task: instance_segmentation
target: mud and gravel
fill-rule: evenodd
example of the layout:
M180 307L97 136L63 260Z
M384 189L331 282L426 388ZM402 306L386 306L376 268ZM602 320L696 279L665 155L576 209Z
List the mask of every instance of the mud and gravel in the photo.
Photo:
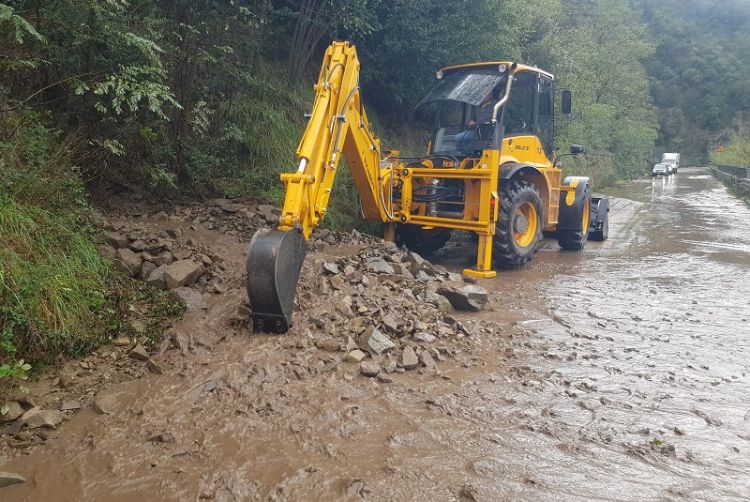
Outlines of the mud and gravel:
M434 295L443 286L464 286L454 274L466 265L472 250L458 241L432 259L436 267L415 267L406 254L365 236L319 235L303 271L297 322L290 335L270 336L250 333L242 281L247 242L255 228L273 223L273 211L240 202L144 211L137 216L113 210L107 217L113 231L150 237L180 227L182 234L170 232L168 245L192 259L207 255L206 271L192 288L206 304L188 309L149 358L161 371L139 371L132 380L99 385L92 406L83 398L81 411L66 411L65 421L41 440L17 449L3 442L0 470L21 474L27 482L0 489L1 500L220 500L570 500L577 501L746 500L750 489L750 234L746 229L750 211L703 170L686 170L666 179L637 181L613 192L610 241L589 244L583 253L560 252L554 241L547 241L530 265L478 284L490 291L488 304L478 313L454 312ZM360 339L375 327L394 344L381 354L367 353L369 378L352 354L365 348ZM77 399L69 390L47 386L35 404ZM149 363L127 358L138 370Z

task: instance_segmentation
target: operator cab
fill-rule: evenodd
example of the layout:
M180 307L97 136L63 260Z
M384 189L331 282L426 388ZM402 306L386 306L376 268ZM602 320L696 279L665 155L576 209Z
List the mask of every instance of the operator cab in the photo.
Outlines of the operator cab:
M553 98L553 76L536 68L506 63L482 63L466 66L446 68L437 73L441 81L420 103L417 108L418 116L424 124L431 121L432 138L429 156L454 158L479 157L485 149L499 149L503 139L511 136L533 135L538 137L548 156L552 158L552 146L554 115ZM495 104L504 99L506 92L510 92L507 102L498 109L495 124L492 120ZM512 82L508 86L508 78L511 73Z

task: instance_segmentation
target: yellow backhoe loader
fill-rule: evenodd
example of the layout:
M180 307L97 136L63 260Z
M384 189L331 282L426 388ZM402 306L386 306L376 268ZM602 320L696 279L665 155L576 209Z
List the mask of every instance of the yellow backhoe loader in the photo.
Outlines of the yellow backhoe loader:
M555 101L554 76L532 66L500 61L449 66L437 72L437 86L419 103L420 116L434 118L434 130L427 154L418 158L403 158L397 150L386 150L373 132L364 109L359 82L360 65L354 46L347 42L335 42L327 49L315 90L316 96L308 124L295 155L299 162L297 171L280 175L285 188L285 199L277 230L260 230L251 240L247 265L247 285L255 331L286 332L291 325L297 283L312 231L325 217L339 161L344 157L360 195L363 217L384 223L385 238L425 254L444 246L454 229L472 232L478 237L475 267L464 269L466 275L482 278L494 277L493 260L499 266L520 266L532 258L545 234L555 234L562 249L581 250L588 239L606 240L608 229L608 200L592 198L587 177L562 177L553 148ZM571 99L569 90L561 92L562 113L570 113ZM583 153L583 147L573 146L569 155Z

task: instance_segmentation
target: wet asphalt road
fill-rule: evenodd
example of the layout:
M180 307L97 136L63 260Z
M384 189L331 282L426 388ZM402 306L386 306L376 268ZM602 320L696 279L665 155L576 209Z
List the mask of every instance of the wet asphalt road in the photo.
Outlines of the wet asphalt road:
M535 333L536 348L543 351L543 356L526 362L540 377L540 391L529 393L526 409L536 417L531 427L547 436L530 454L529 464L538 466L536 482L541 488L530 500L750 500L750 238L750 210L704 170L684 169L672 177L637 181L614 191L611 240L603 244L592 243L578 256L558 252L554 245L546 245L530 270L511 274L518 287L531 276L539 303L538 318L521 322Z

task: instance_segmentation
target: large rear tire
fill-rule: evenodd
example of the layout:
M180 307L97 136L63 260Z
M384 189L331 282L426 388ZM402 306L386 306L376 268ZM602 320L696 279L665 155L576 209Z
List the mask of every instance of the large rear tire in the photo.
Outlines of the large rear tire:
M404 245L410 250L422 255L430 255L445 246L451 235L450 229L444 228L435 228L427 230L417 225L398 225L396 229L396 242L399 246Z
M582 250L587 242L590 224L591 208L591 192L587 186L583 198L579 201L570 210L576 211L581 222L579 227L573 230L568 229L564 230L558 230L558 244L562 249L571 251Z
M543 217L543 204L539 194L532 184L522 181L513 180L501 186L501 196L499 214L495 235L493 239L493 251L496 263L504 267L517 267L523 265L530 260L536 252L542 239Z

